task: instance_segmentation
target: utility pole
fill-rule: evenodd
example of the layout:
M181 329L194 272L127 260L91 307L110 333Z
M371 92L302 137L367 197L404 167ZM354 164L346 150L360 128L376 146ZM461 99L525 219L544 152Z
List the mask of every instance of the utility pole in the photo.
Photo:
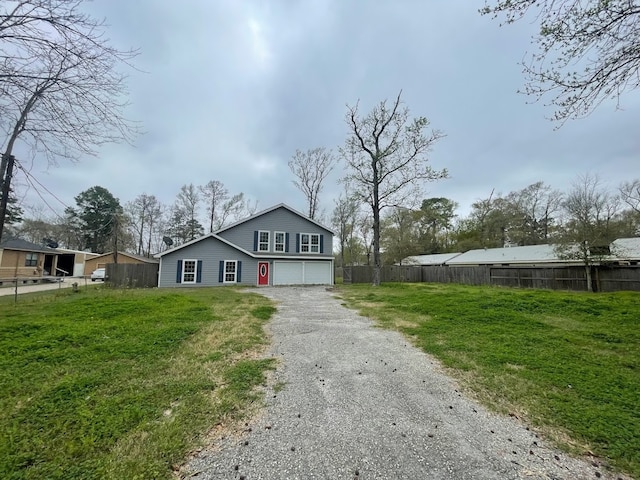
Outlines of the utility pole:
M0 178L1 193L0 194L0 240L1 242L7 212L8 196L9 198L11 180L13 172L13 168L15 163L15 157L12 155L2 154L2 161L0 165L0 171L2 175Z
M112 217L112 221L114 225L113 227L114 229L114 251L113 256L115 265L116 264L118 264L118 241L119 221L118 214L119 213L115 212Z

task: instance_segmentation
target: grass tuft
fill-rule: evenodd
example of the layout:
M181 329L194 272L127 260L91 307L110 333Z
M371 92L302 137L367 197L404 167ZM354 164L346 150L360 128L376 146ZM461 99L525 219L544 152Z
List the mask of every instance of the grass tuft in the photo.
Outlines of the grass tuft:
M251 314L256 318L263 320L269 319L276 311L276 308L270 305L263 306L257 307L251 310Z

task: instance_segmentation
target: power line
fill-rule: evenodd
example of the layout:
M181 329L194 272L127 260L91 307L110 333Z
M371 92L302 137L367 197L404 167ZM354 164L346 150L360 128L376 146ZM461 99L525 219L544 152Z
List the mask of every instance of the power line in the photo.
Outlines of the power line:
M68 208L68 206L39 181L27 170L16 160L15 163L18 168L25 174L25 177L30 186L31 186L38 196L57 218L64 219L49 203L43 196L36 185L35 186L33 182L37 183L44 190L66 208Z
M33 175L26 169L16 160L16 163L19 169L23 171L26 176L34 181L50 195L55 199L63 206L66 208L69 208L69 206L52 192L44 185ZM36 191L38 189L32 184L31 184Z

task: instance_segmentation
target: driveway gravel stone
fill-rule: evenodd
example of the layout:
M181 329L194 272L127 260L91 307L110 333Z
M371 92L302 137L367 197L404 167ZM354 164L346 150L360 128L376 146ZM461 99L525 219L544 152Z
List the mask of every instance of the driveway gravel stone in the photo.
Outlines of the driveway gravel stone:
M463 395L453 380L444 374L437 361L414 347L398 333L377 328L371 321L342 306L331 290L324 287L267 287L257 291L278 303L278 310L270 323L273 344L268 354L279 359L279 365L266 396L266 408L237 435L228 435L195 456L182 470L182 477L200 480L217 479L348 479L352 480L385 479L563 479L628 478L610 473L596 461L576 459L551 447L515 418L496 415Z

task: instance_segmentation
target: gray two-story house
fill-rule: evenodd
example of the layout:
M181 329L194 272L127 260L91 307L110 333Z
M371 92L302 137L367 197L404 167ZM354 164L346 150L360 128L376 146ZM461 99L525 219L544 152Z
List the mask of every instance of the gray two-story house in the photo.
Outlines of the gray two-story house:
M279 204L219 230L156 255L160 262L158 287L171 287L215 286L237 284L256 286L267 285L333 285L333 232L320 224L284 204Z

